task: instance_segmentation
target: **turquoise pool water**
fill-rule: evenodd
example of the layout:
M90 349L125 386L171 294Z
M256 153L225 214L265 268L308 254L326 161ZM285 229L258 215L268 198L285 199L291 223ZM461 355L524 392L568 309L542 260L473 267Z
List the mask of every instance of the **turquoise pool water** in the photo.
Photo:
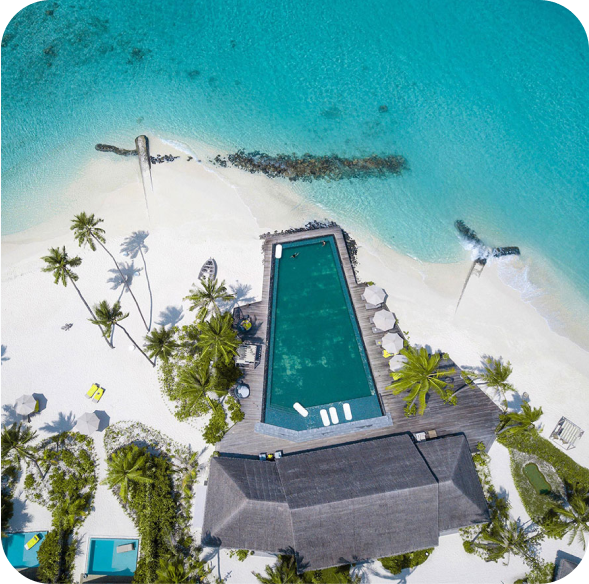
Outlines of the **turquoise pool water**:
M2 548L8 560L13 567L18 568L37 567L39 564L37 560L37 554L40 546L47 531L40 532L10 533L6 538L2 538ZM39 535L41 539L31 550L25 550L24 545L35 535Z
M382 415L372 376L335 242L332 237L310 239L283 244L282 259L274 259L266 389L265 422L297 430L324 426L319 415L321 409L332 405L336 408L340 424L345 422L342 403L349 402L354 420L378 417ZM296 401L309 410L309 416L305 418L292 409Z
M87 574L111 574L121 576L130 576L134 574L137 564L139 539L114 539L92 538L89 544ZM134 550L129 552L117 553L117 547L126 544L134 544Z

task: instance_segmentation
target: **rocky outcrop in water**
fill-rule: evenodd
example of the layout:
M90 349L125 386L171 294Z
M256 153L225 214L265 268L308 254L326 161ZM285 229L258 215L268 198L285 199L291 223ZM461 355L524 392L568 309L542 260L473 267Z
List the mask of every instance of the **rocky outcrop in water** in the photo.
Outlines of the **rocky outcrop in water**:
M212 162L225 168L229 163L233 166L252 173L262 173L271 178L286 178L292 181L309 181L322 179L331 180L339 180L359 178L384 177L390 175L398 175L408 167L404 157L397 155L380 156L376 155L362 158L343 158L336 155L326 156L320 156L305 154L301 156L281 154L273 156L258 151L247 153L241 150L233 154L229 154L225 159L218 154Z
M102 152L110 152L118 155L125 156L137 156L137 149L130 150L119 148L115 146L106 144L96 144L95 149Z

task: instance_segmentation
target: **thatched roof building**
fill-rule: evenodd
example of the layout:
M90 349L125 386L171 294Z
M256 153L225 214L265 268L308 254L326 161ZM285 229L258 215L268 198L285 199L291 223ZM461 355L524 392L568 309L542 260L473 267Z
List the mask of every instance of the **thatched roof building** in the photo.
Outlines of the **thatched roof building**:
M209 478L203 530L203 544L269 552L296 553L300 570L318 569L375 558L399 554L435 546L440 535L464 526L488 521L488 510L465 436L452 436L417 444L407 434L403 434L288 455L273 462L244 458L222 457L212 459Z

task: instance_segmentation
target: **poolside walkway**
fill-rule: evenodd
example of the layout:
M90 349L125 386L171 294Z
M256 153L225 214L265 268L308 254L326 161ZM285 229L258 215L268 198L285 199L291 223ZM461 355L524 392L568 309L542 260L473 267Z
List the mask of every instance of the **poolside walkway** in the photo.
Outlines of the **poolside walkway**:
M456 406L445 405L437 395L431 393L425 415L406 418L403 411L405 403L401 396L395 396L384 387L392 382L388 363L376 343L385 333L373 333L370 318L378 309L367 310L362 296L366 285L357 283L342 231L338 226L288 234L269 235L263 242L264 271L261 301L241 307L242 313L251 317L253 322L252 330L243 335L244 341L262 345L260 362L255 369L246 369L243 381L250 386L250 398L240 400L245 419L230 429L216 447L219 452L246 455L252 455L279 450L294 452L410 431L414 433L433 430L440 436L463 432L467 437L471 450L475 450L478 442L484 442L488 449L494 440L500 409L480 390L466 386L457 370L453 378L458 401ZM261 421L263 405L264 379L266 356L268 306L271 280L272 250L274 244L325 236L334 235L344 272L365 345L366 351L383 410L392 416L393 427L361 431L342 436L336 436L300 443L255 433L255 424ZM388 290L390 309L394 313L395 290ZM402 334L401 330L397 327L393 331Z

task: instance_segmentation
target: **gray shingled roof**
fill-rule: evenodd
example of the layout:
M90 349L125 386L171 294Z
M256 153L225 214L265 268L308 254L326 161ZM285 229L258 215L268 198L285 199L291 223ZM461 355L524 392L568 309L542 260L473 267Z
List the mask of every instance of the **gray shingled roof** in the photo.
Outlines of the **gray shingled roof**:
M464 436L447 437L416 446L408 435L404 434L289 455L271 462L242 458L219 457L211 459L203 532L203 544L270 552L296 549L300 569L319 569L367 559L400 554L437 545L439 532L488 520L487 506Z
M580 562L580 561L571 560L564 558L560 558L562 559L557 560L557 566L554 581L561 580L567 576L576 569Z
M425 458L428 465L439 483L439 530L440 534L458 529L465 526L489 521L489 510L478 477L466 438L461 435L456 435L434 440L417 443L417 447Z

